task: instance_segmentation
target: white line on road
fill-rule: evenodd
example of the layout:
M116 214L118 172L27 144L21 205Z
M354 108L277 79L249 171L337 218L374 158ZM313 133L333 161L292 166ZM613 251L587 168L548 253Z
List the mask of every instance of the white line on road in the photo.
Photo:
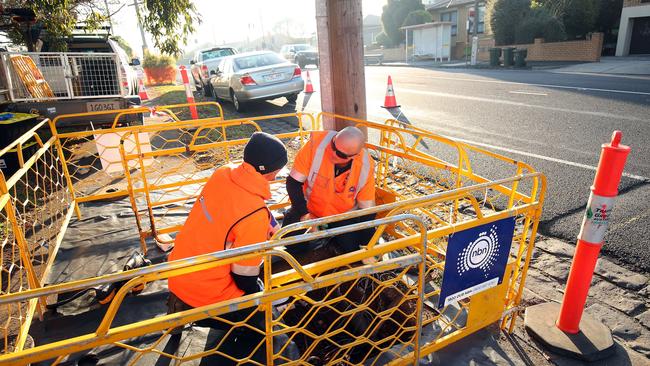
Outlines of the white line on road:
M473 145L478 146L484 147L489 149L498 150L506 152L535 158L548 161L559 163L566 165L577 167L594 171L596 171L597 167L589 165L565 160L541 155L503 147L477 142L455 137L449 136L444 136L451 139ZM623 173L623 176L633 179L643 181L650 181L650 178L638 175L627 173Z
M573 113L615 119L619 119L633 121L647 122L647 119L617 114L579 110L565 108L545 106L505 100L471 96L462 95L440 92L429 91L413 89L406 89L400 88L398 92L402 92L416 94L430 95L449 98L462 99L482 102L502 104L522 107L533 108L556 111L568 113Z
M516 94L534 95L541 96L546 96L549 94L545 93L543 93L524 91L509 91L509 93Z
M501 84L518 85L531 86L551 88L568 89L578 90L583 91L592 91L601 92L618 93L627 94L646 95L650 96L650 92L641 92L622 90L611 89L593 88L586 87L570 86L547 84L527 83L496 80L475 79L467 78L448 77L432 76L427 76L427 79L437 79L457 81L479 82Z

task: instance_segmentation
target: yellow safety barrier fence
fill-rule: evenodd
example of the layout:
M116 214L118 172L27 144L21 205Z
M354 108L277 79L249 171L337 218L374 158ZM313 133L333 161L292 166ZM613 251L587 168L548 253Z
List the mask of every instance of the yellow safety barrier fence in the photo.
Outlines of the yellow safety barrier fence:
M268 242L118 273L47 286L26 286L0 295L0 307L37 303L39 299L119 281L128 281L117 294L94 332L0 355L1 363L18 364L53 359L56 365L78 351L109 347L128 351L124 363L150 365L162 358L193 365L201 359L269 364L284 362L291 364L409 364L498 320L503 328L512 331L519 308L546 189L544 176L521 162L395 121L377 123L324 113L318 115L298 114L229 120L185 121L93 131L119 134L118 151L124 185L117 194L84 190L71 168L83 166L78 159L70 159L77 147L95 138L92 133L56 134L55 123L50 147L57 144L62 168L61 187L74 187L76 202L128 196L135 215L143 250L149 236L162 243L172 243L198 192L216 166L241 160L246 137L260 128L260 122L288 116L298 119L297 131L277 135L284 141L292 158L314 129L328 118L342 119L368 130L367 148L376 162L377 207L285 226ZM264 289L257 294L178 313L112 325L121 312L130 311L123 301L129 290L146 282L165 292L164 279L258 256L264 257ZM499 285L438 309L448 241L455 233L510 217L515 218L515 231L503 281ZM305 258L294 258L281 248L339 234L369 228L376 230L372 239L358 251L345 254L325 251L310 264L299 263ZM217 320L225 329L218 338L185 329L175 351L169 351L172 329L207 319ZM376 220L292 236L286 234L376 212ZM272 182L273 198L269 205L278 218L288 203L282 181ZM231 319L228 312L250 308L250 313L245 319ZM249 347L232 347L231 339L245 337L252 340ZM198 349L191 340L197 336L205 340ZM273 303L286 298L290 301L278 309ZM15 200L9 192L2 191L5 201ZM74 204L71 188L66 202ZM476 167L491 167L484 172Z
M40 288L50 269L73 211L73 202L63 169L55 147L55 137L44 141L37 131L48 124L48 120L41 122L14 142L0 150L0 158L13 151L18 154L19 169L9 177L5 177L0 171L0 256L1 260L0 275L0 296L19 293L26 290ZM40 318L46 298L34 298L27 301L0 304L0 336L2 353L20 352L28 340L28 331L36 309ZM39 148L29 157L23 156L23 147L35 144Z

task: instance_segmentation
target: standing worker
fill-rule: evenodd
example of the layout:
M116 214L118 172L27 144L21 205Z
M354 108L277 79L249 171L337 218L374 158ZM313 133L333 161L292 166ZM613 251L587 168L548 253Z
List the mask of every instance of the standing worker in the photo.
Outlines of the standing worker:
M256 132L251 137L244 150L243 162L239 165L226 165L215 170L198 197L184 225L176 237L175 245L169 256L170 261L244 246L265 241L270 238L275 229L272 215L264 201L271 198L270 183L287 163L287 154L285 146L277 137L261 132ZM169 295L168 312L173 313L220 302L259 292L258 276L260 272L261 257L168 278ZM228 350L221 350L236 358L245 358L264 341L264 315L253 307L232 312L220 316L228 321L237 322L247 319L247 324L262 330L262 334L250 329L243 324L230 334L232 339ZM231 326L214 318L197 321L197 325L228 331ZM264 346L260 346L255 354L261 356L264 363ZM183 329L179 328L172 332L178 334Z
M339 131L321 131L313 132L310 139L298 152L286 184L291 206L285 215L283 226L301 221L344 213L352 210L373 207L375 203L374 161L364 146L366 137L361 130L355 127L347 127ZM338 253L348 253L359 249L361 245L366 245L374 233L374 229L371 228L339 235L332 239ZM328 224L329 229L374 219L373 214ZM297 244L286 249L293 254L308 250L310 245Z

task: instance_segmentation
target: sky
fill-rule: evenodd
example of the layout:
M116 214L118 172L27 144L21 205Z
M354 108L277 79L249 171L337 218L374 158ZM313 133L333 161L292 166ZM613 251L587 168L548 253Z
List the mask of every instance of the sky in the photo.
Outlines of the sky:
M202 18L202 23L196 27L196 32L189 37L187 49L193 49L197 45L207 42L211 42L217 45L261 37L263 31L268 34L278 22L287 27L291 35L297 37L307 37L316 32L315 17L315 0L238 0L234 1L220 0L193 0L198 12ZM133 6L124 6L119 12L112 17L114 33L126 39L136 53L141 54L142 43ZM386 0L362 0L362 11L364 16L369 14L380 15ZM120 6L111 6L111 12L116 11ZM148 38L148 44L151 49L154 43ZM122 3L132 3L132 0L122 0Z

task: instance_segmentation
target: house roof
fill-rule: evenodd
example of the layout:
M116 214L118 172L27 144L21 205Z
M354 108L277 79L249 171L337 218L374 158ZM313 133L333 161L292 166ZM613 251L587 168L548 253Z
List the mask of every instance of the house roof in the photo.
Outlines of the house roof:
M475 0L438 0L431 4L426 6L427 11L428 10L438 10L446 8L454 8L462 5L473 4Z

